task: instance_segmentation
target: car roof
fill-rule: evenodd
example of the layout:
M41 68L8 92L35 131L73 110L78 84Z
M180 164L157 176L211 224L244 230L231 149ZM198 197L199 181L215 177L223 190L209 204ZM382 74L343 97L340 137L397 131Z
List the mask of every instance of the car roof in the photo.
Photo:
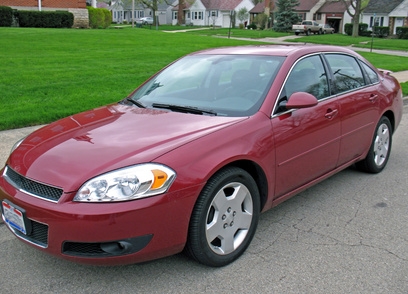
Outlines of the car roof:
M251 45L247 46L227 47L216 48L212 49L208 49L193 53L190 55L258 55L281 56L291 56L295 57L313 53L324 52L337 52L351 54L356 56L356 53L354 51L344 47L325 45L306 45L302 44L300 45Z

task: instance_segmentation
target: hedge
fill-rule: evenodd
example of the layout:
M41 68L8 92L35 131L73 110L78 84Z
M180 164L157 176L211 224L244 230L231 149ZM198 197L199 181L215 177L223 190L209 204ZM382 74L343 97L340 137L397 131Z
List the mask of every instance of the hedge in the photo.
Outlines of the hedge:
M371 36L372 33L373 32L368 30L368 24L363 23L359 23L358 35L361 36ZM353 25L352 23L348 23L346 24L345 25L345 33L350 36L352 35Z
M408 26L404 26L406 27L397 27L396 30L396 35L397 35L399 39L408 39Z
M102 8L97 8L89 7L88 5L87 10L88 8L89 20L89 26L92 28L106 28L110 26L112 21L112 17L111 13L108 9Z
M381 38L383 37L387 37L389 34L389 27L387 26L374 26L374 30L373 31L375 35L376 36Z
M17 18L20 27L26 27L49 28L70 28L73 26L74 18L73 14L69 12L65 11L16 11L15 14Z
M9 27L12 25L13 21L13 12L12 8L5 6L0 6L0 27Z

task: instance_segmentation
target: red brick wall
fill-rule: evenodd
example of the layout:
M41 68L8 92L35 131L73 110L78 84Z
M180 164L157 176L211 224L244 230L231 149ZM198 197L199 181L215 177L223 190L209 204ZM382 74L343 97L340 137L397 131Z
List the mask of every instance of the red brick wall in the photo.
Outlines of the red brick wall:
M48 8L86 8L86 0L41 0L41 7ZM17 6L34 7L38 7L38 0L0 0L0 6Z

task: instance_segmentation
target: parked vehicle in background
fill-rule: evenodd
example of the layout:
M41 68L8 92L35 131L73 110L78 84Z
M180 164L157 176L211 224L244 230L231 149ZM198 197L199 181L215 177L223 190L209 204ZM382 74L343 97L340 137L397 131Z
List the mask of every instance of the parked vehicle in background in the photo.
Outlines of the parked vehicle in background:
M142 23L143 24L153 24L153 18L151 17L144 17L140 18L140 20Z
M334 28L333 28L328 24L320 24L322 31L323 34L333 34L334 32Z
M255 233L260 214L313 185L354 164L361 170L371 173L379 173L385 168L391 152L393 134L401 121L403 106L401 87L397 80L386 71L377 69L352 50L341 47L319 45L289 46L250 46L210 49L190 54L176 61L156 74L120 102L73 115L45 126L15 144L5 166L0 172L0 194L3 220L14 235L37 249L71 261L100 265L135 263L155 259L184 251L194 259L208 266L224 266L236 260L248 247ZM19 258L31 259L27 252ZM379 181L382 176L375 176L372 181Z
M292 26L292 30L296 35L303 34L310 35L311 33L318 34L322 34L323 29L322 28L317 22L310 20L305 20L300 24L294 25Z

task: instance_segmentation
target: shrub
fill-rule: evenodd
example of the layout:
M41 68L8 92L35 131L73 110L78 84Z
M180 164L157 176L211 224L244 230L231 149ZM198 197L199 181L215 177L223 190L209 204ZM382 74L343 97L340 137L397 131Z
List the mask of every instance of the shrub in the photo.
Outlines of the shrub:
M259 14L255 17L254 21L257 23L259 28L264 29L268 20L268 16L266 14L262 13L260 14Z
M396 33L399 39L408 39L408 26L404 26L406 27L397 27L396 29Z
M12 8L4 6L0 6L0 27L9 27L12 25L13 21L13 12Z
M371 34L372 32L368 30L368 24L362 23L361 24L360 22L358 31L359 36L371 36ZM353 28L353 24L352 23L349 23L345 24L345 33L350 36L352 35Z
M257 29L257 25L254 23L252 23L246 27L249 29L256 30Z
M18 21L18 25L21 27L26 27L49 28L71 28L73 24L74 18L73 14L69 12L65 11L16 11L15 14Z
M375 35L376 36L381 38L386 37L389 35L389 27L387 26L376 26L372 29L374 29L373 32Z
M109 27L112 21L112 17L110 11L104 8L97 8L89 7L88 5L87 10L88 8L89 18L89 26L92 28L105 28Z

